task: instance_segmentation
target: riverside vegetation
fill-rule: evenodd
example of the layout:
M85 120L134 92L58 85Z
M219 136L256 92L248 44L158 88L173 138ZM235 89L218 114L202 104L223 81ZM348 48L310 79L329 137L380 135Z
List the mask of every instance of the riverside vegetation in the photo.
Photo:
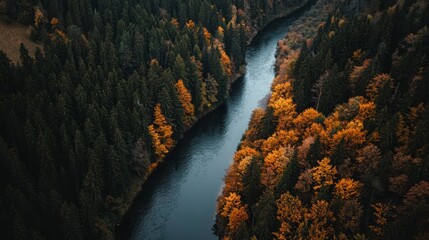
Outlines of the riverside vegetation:
M22 44L19 64L12 63L4 53L0 52L0 239L112 239L114 229L140 189L141 184L196 120L219 105L227 98L231 82L243 73L245 47L259 29L275 17L282 16L302 6L307 1L219 0L157 0L153 1L133 0L120 1L116 0L69 0L17 1L1 1L0 9L10 21L17 21L30 26L32 39L44 45L32 55Z
M429 239L429 58L429 3L421 0L387 1L351 1L339 2L324 23L315 25L310 21L295 32L289 33L279 46L278 61L278 74L272 85L272 92L265 108L259 108L254 111L251 121L225 178L225 187L218 201L215 231L221 239ZM316 36L305 35L301 29L316 26ZM294 40L296 36L305 36L298 47Z

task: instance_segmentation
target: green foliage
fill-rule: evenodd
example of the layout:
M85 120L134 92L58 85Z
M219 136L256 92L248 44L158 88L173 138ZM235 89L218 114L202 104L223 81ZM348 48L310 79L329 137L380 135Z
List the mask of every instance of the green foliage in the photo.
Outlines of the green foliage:
M22 44L20 50L20 63L13 66L4 53L0 52L0 171L1 239L90 239L110 237L124 210L131 202L130 187L144 180L152 170L156 159L148 126L153 123L153 108L159 102L168 123L173 129L173 141L177 142L190 127L183 122L185 113L174 85L181 78L189 92L198 118L217 107L228 97L232 78L238 77L245 62L245 47L256 30L286 8L299 2L281 1L270 7L265 1L220 0L116 1L93 1L87 0L13 1L7 0L5 5L8 18L32 25L32 38L44 41L44 49L36 52L33 57ZM121 207L121 211L110 212L112 199ZM250 202L258 191L248 189L247 196ZM252 4L253 17L258 18L258 24L253 24L248 4ZM211 38L206 40L202 30L206 28ZM21 204L14 204L15 199L29 199ZM246 226L240 226L240 233L247 233Z
M270 192L265 192L261 197L258 202L258 204L254 212L254 217L252 233L258 239L264 240L273 239L273 234L272 234L275 230L278 224L276 218L277 208L274 195Z
M253 158L248 166L245 171L242 181L244 186L243 193L243 201L250 206L254 205L261 194L262 186L261 188L260 177L260 168L259 164L260 160Z
M275 193L276 197L279 198L283 193L288 192L294 192L294 188L299 176L300 172L299 165L296 151L293 155L282 176L280 183L277 185Z
M419 0L395 1L357 1L341 1L324 24L318 25L317 36L304 42L300 52L296 52L296 40L301 38L301 31L297 30L288 33L285 40L280 41L278 59L279 75L274 84L284 84L292 88L274 88L272 96L283 94L291 97L296 105L297 117L287 125L275 125L275 119L269 116L270 109L256 111L248 130L245 135L227 176L223 196L219 197L218 208L225 206L225 195L236 189L254 189L247 173L245 178L238 178L243 150L250 148L266 160L273 149L286 149L284 155L268 158L270 164L284 169L281 179L275 187L262 185L262 195L257 199L246 199L250 221L248 233L258 239L287 239L291 238L312 239L426 239L428 235L429 144L428 57L429 21L423 18L428 16L429 5ZM218 236L235 238L225 228L221 218L217 218ZM267 168L259 171L270 171L272 175L274 170ZM296 23L302 29L302 24Z

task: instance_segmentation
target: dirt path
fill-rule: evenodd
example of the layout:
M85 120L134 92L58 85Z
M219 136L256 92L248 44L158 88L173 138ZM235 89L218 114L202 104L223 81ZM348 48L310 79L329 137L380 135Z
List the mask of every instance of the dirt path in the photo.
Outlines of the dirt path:
M16 23L5 23L4 21L0 21L0 50L6 53L13 63L17 63L19 60L19 47L22 42L29 52L32 57L37 47L41 48L43 47L41 43L34 42L30 40L29 35L29 27Z

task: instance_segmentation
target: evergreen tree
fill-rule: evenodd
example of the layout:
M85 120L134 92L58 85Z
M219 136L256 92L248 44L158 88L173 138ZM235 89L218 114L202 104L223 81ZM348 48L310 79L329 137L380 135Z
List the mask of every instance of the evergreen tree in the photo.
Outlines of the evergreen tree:
M245 172L242 179L243 185L243 200L248 206L252 206L255 204L261 193L261 189L262 189L260 182L260 171L259 160L258 160L254 157L252 159Z
M290 192L292 193L294 192L294 188L297 181L300 173L298 160L297 156L297 152L295 150L295 152L289 163L288 163L280 181L275 190L275 194L277 198L281 195L286 192Z

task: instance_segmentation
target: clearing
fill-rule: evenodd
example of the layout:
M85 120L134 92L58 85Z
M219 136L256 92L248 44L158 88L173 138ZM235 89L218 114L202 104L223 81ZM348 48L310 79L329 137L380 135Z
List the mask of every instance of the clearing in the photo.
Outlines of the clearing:
M41 43L32 41L29 37L30 35L30 31L28 27L21 24L15 22L7 23L0 20L0 50L4 52L11 60L16 65L20 60L19 47L22 42L29 52L32 57L36 49L38 46L41 50L43 47Z

